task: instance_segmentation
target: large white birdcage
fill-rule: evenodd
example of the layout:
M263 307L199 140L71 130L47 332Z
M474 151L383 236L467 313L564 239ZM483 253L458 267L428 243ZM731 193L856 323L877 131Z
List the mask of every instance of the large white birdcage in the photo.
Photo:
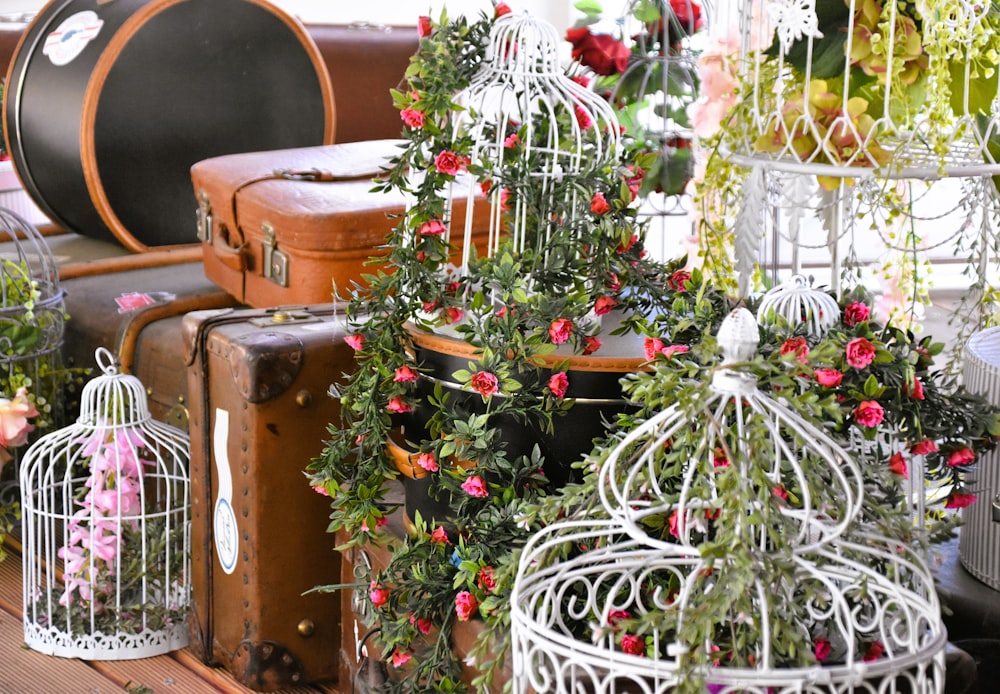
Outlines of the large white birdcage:
M452 193L469 199L464 219L452 220L452 233L464 233L462 268L464 275L473 245L473 217L476 204L484 205L483 192L490 206L488 246L485 255L494 255L503 239L510 238L513 251L520 254L527 249L539 254L542 266L560 263L565 245L572 247L592 202L586 183L587 177L602 175L604 167L613 166L621 155L621 138L617 118L606 101L568 77L560 62L560 40L553 26L528 14L511 14L497 18L491 30L483 66L456 100L464 109L455 120L456 137L471 137L470 166L479 173L457 180Z
M95 660L142 658L185 647L188 638L185 618L190 600L190 445L186 433L151 419L144 387L135 377L118 373L107 350L98 350L98 360L103 373L85 385L78 422L39 438L26 452L20 472L23 531L23 616L25 644L46 654Z
M919 317L911 296L926 304L925 282L931 262L951 280L965 265L972 283L982 287L995 281L998 198L992 177L1000 172L1000 123L996 101L999 78L995 57L1000 46L1000 11L990 3L961 0L931 2L735 0L711 27L730 52L724 57L738 84L738 103L724 116L719 152L748 174L743 185L726 186L709 173L705 218L715 233L734 235L735 263L745 294L753 265L800 274L810 267L830 269L831 285L841 286L851 270L869 285L883 284L887 304L900 305Z
M752 357L758 340L756 321L745 309L736 309L718 332L724 361L704 387L626 433L605 458L597 475L600 503L547 527L530 539L520 557L511 599L514 692L750 692L754 694L872 692L891 694L943 691L946 636L931 575L919 556L898 539L877 535L860 522L864 493L863 473L847 451L786 403L758 391L755 378L737 365Z

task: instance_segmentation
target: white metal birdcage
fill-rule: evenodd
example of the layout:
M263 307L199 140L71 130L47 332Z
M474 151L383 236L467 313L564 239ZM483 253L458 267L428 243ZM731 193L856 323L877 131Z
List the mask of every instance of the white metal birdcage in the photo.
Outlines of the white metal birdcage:
M78 422L39 438L26 452L21 469L23 540L23 615L25 644L46 654L95 660L142 658L185 647L188 638L185 618L190 600L190 444L186 433L151 419L144 387L135 377L118 373L108 351L97 351L102 374L85 384Z
M838 303L829 293L813 287L807 278L796 274L788 280L767 291L763 296L757 310L757 316L761 323L772 323L779 317L784 320L787 326L793 327L801 323L805 325L807 335L816 339L822 338L832 327L838 324L841 312Z
M909 282L902 269L926 274L925 261L943 266L968 257L970 274L986 285L995 279L998 198L992 177L1000 172L1000 121L995 103L999 78L995 57L1000 45L1000 13L993 4L967 0L928 2L736 0L713 27L731 53L724 57L738 85L739 101L725 117L719 151L732 155L731 161L752 171L741 193L711 195L705 209L726 210L722 218L709 219L719 232L734 234L738 271L745 276L756 262L774 272L802 273L806 267L830 268L830 286L840 286L847 269L860 269L864 282L886 284L886 304L907 304L905 289L896 297L894 282Z
M554 523L531 538L520 557L511 599L514 692L750 692L754 694L873 692L892 694L943 691L946 637L931 574L918 555L900 540L874 534L859 522L865 492L861 470L847 452L817 426L803 419L786 403L762 394L751 374L723 365L744 362L755 350L758 329L750 312L740 308L723 323L719 336L724 361L693 401L678 402L621 437L597 473L600 504Z
M484 65L456 100L466 109L455 120L456 135L472 138L470 160L482 173L457 180L453 188L454 194L468 198L464 220L452 220L452 234L464 231L462 270L465 275L473 245L473 219L475 204L483 205L482 191L488 186L487 199L490 205L489 240L485 255L493 256L503 239L510 238L513 252L536 251L542 264L558 260L546 253L554 236L559 235L571 243L581 230L571 225L583 224L592 199L580 182L616 162L621 153L620 127L613 111L606 101L568 77L560 64L560 40L553 26L526 13L513 13L498 18L491 29Z

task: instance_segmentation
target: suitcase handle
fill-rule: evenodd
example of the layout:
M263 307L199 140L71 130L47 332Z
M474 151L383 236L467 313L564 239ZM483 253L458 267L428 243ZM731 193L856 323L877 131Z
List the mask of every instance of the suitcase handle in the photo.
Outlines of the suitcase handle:
M237 272L244 272L247 267L247 262L245 250L247 245L245 241L237 246L230 245L228 241L228 234L220 233L214 235L211 244L212 251L219 261L227 267Z

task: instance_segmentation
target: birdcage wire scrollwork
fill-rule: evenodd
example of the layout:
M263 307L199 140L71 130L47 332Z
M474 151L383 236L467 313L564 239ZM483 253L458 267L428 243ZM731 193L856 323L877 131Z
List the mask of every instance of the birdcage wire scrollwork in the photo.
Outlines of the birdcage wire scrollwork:
M526 13L512 13L498 18L492 28L483 66L456 100L465 109L455 120L455 136L472 138L470 161L479 173L459 179L453 186L453 195L465 195L469 201L464 220L451 220L452 234L464 232L462 270L465 275L473 242L473 217L475 204L483 205L482 192L485 186L490 209L488 255L493 256L506 236L514 253L538 252L538 263L548 268L562 261L560 246L571 247L581 230L573 225L582 223L591 201L584 179L617 162L621 154L621 138L615 114L607 102L568 77L560 64L559 38L553 26ZM516 156L511 156L515 141L520 147Z
M899 540L873 532L859 521L865 492L861 469L846 450L787 404L763 394L742 364L755 351L756 323L746 309L738 309L719 329L724 364L692 394L621 435L602 461L596 476L600 500L534 534L520 556L511 599L514 692L700 692L729 693L942 692L946 638L931 574L919 556Z
M96 354L102 374L85 384L77 423L42 436L26 451L21 469L23 541L23 620L26 645L46 654L95 660L142 658L182 648L187 642L186 612L190 601L190 444L185 432L152 419L142 383L133 376L118 373L110 353L102 348Z

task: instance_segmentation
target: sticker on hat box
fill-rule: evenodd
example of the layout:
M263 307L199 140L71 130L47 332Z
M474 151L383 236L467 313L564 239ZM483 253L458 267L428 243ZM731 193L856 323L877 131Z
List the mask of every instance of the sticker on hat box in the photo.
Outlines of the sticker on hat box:
M103 22L94 11L82 11L69 16L53 31L46 38L43 48L42 53L47 56L54 65L61 66L68 64L78 56L84 49L100 32Z

